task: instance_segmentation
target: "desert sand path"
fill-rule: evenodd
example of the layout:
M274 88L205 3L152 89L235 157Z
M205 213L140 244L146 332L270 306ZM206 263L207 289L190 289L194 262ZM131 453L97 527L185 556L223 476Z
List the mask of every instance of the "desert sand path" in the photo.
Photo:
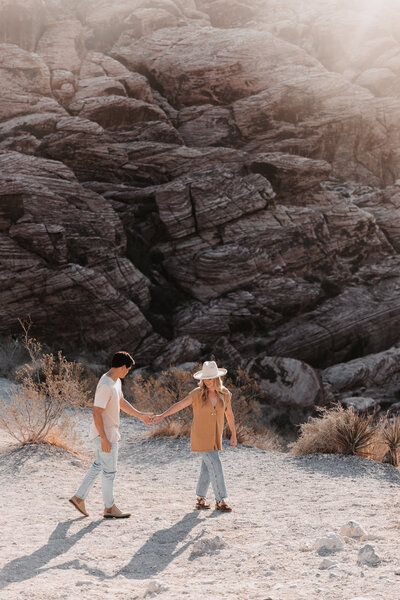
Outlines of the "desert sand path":
M193 511L195 484L199 468L199 456L189 454L187 440L175 439L159 440L143 437L146 428L134 419L123 418L121 430L123 435L116 486L116 497L121 507L133 511L131 520L103 521L100 482L95 487L88 500L89 518L79 517L68 502L90 461L54 447L13 448L3 433L0 440L0 484L2 509L0 513L0 598L10 600L104 599L131 600L144 598L272 600L349 600L359 597L375 600L400 600L400 473L394 468L355 457L319 456L294 458L286 454L240 446L234 450L226 445L222 457L233 514ZM357 520L367 533L369 540L345 539L345 548L328 557L337 564L329 569L319 569L324 558L313 549L314 540L330 531L337 532L348 520ZM382 562L376 567L357 565L358 550L367 543L371 543ZM82 432L86 432L90 415L86 410L80 417ZM90 457L90 446L86 442L84 447Z

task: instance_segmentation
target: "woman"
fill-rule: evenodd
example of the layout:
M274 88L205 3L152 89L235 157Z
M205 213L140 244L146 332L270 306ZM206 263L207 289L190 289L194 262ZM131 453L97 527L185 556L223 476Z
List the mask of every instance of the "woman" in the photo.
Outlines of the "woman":
M193 410L193 421L191 431L191 451L202 453L201 469L196 490L197 496L196 509L209 509L210 505L206 499L208 489L211 480L216 501L215 509L224 512L229 512L233 509L224 501L227 495L221 461L218 453L223 449L221 445L225 414L231 433L231 446L236 447L237 441L234 417L231 406L231 393L222 385L221 376L226 374L226 368L219 369L214 361L207 361L203 363L202 370L195 373L194 378L200 381L199 387L191 391L187 397L173 405L160 415L156 415L154 423L158 423L163 419L191 405Z

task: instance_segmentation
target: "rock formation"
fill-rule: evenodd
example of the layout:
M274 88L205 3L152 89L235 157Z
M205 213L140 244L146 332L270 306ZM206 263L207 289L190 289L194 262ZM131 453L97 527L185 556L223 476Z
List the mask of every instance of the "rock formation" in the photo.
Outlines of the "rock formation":
M390 348L400 337L399 255L400 165L400 99L400 6L393 0L348 3L342 0L120 0L116 1L0 0L0 231L1 251L0 334L18 332L18 318L30 314L37 334L44 339L114 349L123 345L134 351L138 364L162 368L173 362L231 355L239 365L257 370L266 356L300 360L322 368Z

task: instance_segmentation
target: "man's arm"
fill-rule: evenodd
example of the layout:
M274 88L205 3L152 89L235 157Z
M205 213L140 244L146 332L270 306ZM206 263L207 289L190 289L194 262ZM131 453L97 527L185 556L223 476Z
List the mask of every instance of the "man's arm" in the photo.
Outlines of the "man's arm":
M107 438L105 433L103 419L102 415L105 409L97 406L93 406L93 416L95 425L98 431L101 438L101 449L108 454L111 450L111 445Z
M148 425L152 424L154 420L154 413L146 413L139 411L132 406L123 396L120 400L120 408L126 413L139 419L144 423Z
M231 393L229 393L229 397L228 398L225 402L225 412L228 424L229 427L231 432L231 436L230 443L233 448L237 445L237 439L235 421L234 416L231 405Z

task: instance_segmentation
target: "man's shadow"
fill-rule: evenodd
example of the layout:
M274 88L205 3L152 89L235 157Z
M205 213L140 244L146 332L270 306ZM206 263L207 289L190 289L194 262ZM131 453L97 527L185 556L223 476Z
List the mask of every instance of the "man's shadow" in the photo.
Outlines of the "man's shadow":
M0 571L0 590L5 589L10 583L21 582L33 578L40 573L46 570L45 565L56 557L65 553L85 535L92 532L103 520L93 521L80 529L77 533L67 536L70 526L75 522L80 522L84 518L78 518L59 523L50 536L46 544L31 554L22 556L11 561L4 566Z
M151 536L133 556L128 564L115 573L114 577L121 575L130 579L148 579L161 572L176 558L184 552L191 544L202 536L203 532L199 533L194 540L188 541L177 550L178 543L183 542L192 529L199 523L199 511L188 513L179 521L169 528L158 530Z

